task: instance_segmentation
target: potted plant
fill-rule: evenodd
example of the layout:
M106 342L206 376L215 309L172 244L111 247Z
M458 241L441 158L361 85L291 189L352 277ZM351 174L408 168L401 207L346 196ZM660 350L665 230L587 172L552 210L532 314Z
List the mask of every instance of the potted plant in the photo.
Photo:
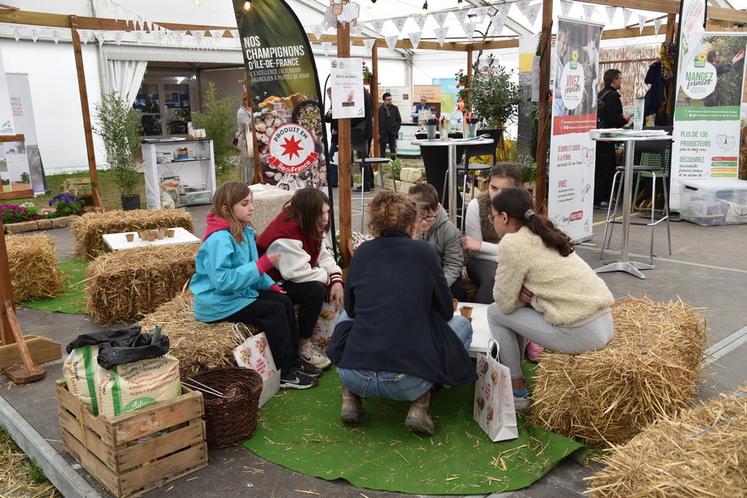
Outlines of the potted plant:
M467 89L466 84L466 77L462 71L456 74L457 85L462 85L464 90L468 90L469 104L473 112L479 119L481 126L480 134L489 134L499 145L502 141L503 130L506 124L516 117L521 96L519 86L512 81L512 72L496 62L495 57L490 53L485 64L480 64L479 60L473 65L471 83Z
M233 109L235 98L231 96L220 99L216 99L216 89L213 82L209 82L208 87L204 93L200 112L192 113L193 122L197 128L204 128L206 137L213 140L213 153L216 172L219 182L229 179L235 176L237 170L236 151L232 143L236 129L236 115Z
M140 205L140 195L136 193L139 182L139 175L136 170L135 157L140 144L139 130L140 120L139 112L130 106L116 93L104 94L100 103L95 104L96 116L98 124L94 131L102 137L110 166L120 191L123 210L139 209Z

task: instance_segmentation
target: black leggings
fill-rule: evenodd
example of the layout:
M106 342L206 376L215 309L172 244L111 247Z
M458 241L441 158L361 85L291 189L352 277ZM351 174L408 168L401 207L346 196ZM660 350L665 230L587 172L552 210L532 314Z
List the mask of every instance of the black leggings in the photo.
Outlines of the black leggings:
M495 275L497 267L496 263L492 261L477 258L473 258L466 266L469 279L477 288L476 297L475 299L477 303L490 304L494 302L493 292L495 283Z
M288 296L270 291L260 291L257 299L239 311L218 322L224 322L243 323L247 325L256 325L265 332L277 368L286 371L291 367L297 358L298 337L298 327L294 313L293 304Z
M286 292L293 304L299 306L298 317L298 334L300 338L305 339L311 338L313 329L317 322L326 296L326 289L325 285L317 281L299 283L288 281L283 281L282 287Z

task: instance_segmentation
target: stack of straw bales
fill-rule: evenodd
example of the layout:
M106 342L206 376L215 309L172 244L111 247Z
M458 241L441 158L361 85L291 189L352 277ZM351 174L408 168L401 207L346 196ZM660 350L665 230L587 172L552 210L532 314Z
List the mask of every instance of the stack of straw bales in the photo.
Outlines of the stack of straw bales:
M7 235L6 242L11 281L15 302L56 297L64 286L63 276L59 269L55 249L54 241L49 235L35 235L27 236Z
M697 391L697 379L706 341L706 330L704 321L697 311L680 301L657 303L645 298L624 298L616 302L612 309L615 337L603 350L574 355L546 351L540 358L533 394L534 403L530 411L531 418L540 427L576 438L590 446L625 443L659 417L670 415L686 407Z
M152 311L178 294L195 272L195 255L199 247L198 243L185 245L147 247L101 255L89 265L87 273L87 310L99 323L128 322L135 320Z
M170 354L179 360L182 377L191 376L214 367L229 365L234 365L233 350L243 341L245 337L235 334L231 323L221 323L209 324L197 321L194 316L193 305L194 299L192 294L188 291L180 294L170 301L162 305L152 313L144 317L140 322L143 332L152 331L156 325L162 324L162 332L170 338Z
M739 392L721 397L701 404L695 408L684 410L675 416L661 418L623 446L614 448L613 452L601 460L605 467L588 478L590 485L589 493L596 497L610 497L621 498L646 496L669 497L732 497L747 496L747 384Z
M181 227L191 232L193 228L193 222L191 214L184 209L161 209L157 210L134 210L126 211L116 210L99 213L87 213L76 220L70 225L75 241L75 247L77 254L88 259L92 259L105 251L103 239L103 234L130 232L149 229Z
M253 193L253 207L252 224L259 235L281 211L283 207L292 197L292 192L275 187L271 188L265 185L254 185L250 187Z

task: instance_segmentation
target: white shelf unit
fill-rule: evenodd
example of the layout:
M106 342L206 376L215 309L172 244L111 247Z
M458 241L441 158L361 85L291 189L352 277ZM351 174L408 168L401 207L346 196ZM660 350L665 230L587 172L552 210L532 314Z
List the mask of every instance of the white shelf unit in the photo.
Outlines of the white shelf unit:
M185 191L178 196L177 207L186 205L209 204L212 200L216 187L216 179L212 140L145 140L141 145L143 155L147 209L158 209L162 207L161 184L163 178L178 177L181 184ZM177 149L188 149L188 158L177 159Z

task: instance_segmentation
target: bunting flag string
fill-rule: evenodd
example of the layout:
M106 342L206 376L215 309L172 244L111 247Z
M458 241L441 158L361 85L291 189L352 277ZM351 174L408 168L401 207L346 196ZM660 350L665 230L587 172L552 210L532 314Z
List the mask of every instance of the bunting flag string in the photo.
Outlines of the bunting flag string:
M391 36L387 36L385 39L387 46L390 50L395 50L398 41L398 37L397 35L393 35Z
M434 29L434 33L438 41L439 45L441 45L442 46L445 41L448 34L449 28L448 26L444 27L441 27Z
M541 2L531 6L530 6L526 13L527 20L529 21L530 27L534 25L538 17L539 12L542 6Z
M614 18L617 10L617 6L607 6L605 7L607 16L609 23L613 23Z
M418 32L412 32L408 34L408 37L412 45L412 48L415 49L418 47L420 40L422 36L422 32L420 31L416 31Z

